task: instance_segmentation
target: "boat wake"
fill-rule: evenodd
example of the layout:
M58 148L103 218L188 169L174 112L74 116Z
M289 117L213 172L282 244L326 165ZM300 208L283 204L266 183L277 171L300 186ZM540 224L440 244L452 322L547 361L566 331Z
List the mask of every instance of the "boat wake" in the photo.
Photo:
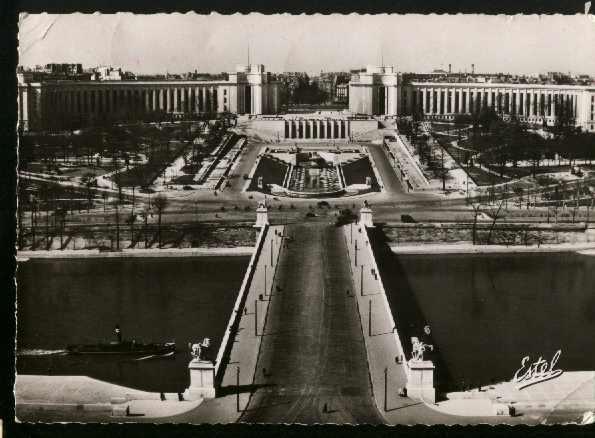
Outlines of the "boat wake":
M36 349L24 349L22 350L17 350L17 356L41 356L60 355L64 355L68 353L67 350L62 349L58 350Z
M137 361L150 360L148 359L161 358L170 357L174 355L176 353L174 352L173 351L168 353L160 355L151 355L135 359Z

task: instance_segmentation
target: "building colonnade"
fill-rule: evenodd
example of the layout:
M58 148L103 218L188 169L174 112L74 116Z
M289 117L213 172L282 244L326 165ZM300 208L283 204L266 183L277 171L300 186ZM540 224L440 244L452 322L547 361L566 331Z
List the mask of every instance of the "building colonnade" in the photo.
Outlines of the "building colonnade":
M294 120L285 120L284 135L284 139L348 139L350 134L350 124L349 120L335 119L296 119Z
M486 86L451 84L431 84L420 83L402 88L401 103L401 114L410 114L417 112L425 115L438 117L477 113L483 108L489 107L499 114L521 117L524 121L535 122L546 120L551 122L557 117L564 113L570 120L579 117L580 101L582 90L575 90L562 88L519 86L508 86L504 83L500 86Z
M151 112L160 111L172 113L178 112L189 113L216 112L218 108L218 91L216 86L164 86L148 87L136 86L134 87L111 87L107 88L91 87L62 87L50 88L43 91L46 95L43 101L50 108L68 114L91 113L98 114L116 111L123 108L140 112Z

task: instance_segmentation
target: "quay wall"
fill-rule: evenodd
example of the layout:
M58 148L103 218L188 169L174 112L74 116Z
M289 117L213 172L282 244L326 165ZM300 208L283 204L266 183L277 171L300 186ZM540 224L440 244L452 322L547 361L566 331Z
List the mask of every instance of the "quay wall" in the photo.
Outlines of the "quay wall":
M496 245L524 247L531 246L540 246L546 244L580 244L595 243L595 230L586 227L584 222L578 223L524 223L504 222L496 223L491 231L491 222L477 222L475 229L476 244L487 244ZM384 233L388 239L391 246L397 246L411 244L447 244L473 242L473 223L386 223L381 225Z

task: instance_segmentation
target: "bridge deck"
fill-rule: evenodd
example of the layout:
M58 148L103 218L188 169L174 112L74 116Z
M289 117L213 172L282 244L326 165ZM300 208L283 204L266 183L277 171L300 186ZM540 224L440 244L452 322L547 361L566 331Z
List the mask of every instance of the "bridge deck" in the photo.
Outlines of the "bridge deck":
M258 388L239 421L255 423L340 423L379 424L383 421L373 402L365 348L353 292L344 240L340 229L327 224L311 223L288 226L285 232L293 238L281 257L277 280L280 290L273 294L258 363L255 383ZM325 403L329 412L323 412Z

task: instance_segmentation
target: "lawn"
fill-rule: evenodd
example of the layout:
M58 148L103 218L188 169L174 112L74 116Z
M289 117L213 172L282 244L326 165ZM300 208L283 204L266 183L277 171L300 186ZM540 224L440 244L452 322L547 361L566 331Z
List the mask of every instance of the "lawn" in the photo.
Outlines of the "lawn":
M523 167L505 167L503 174L511 178L516 179L532 175L533 173L533 168L530 166ZM566 165L559 166L541 166L537 167L535 173L538 174L553 173L566 172L570 172L570 166ZM591 170L595 168L595 166L585 166L581 165L580 168L583 169L583 172ZM494 166L490 166L490 168L497 172L501 172L500 171L499 167Z
M478 167L462 167L468 174L471 179L479 186L488 186L494 184L500 184L509 181L508 179L502 178Z
M172 180L172 184L187 185L196 184L194 181L195 174L186 174L177 177Z
M118 186L125 187L145 187L151 185L156 178L161 174L174 159L183 153L187 146L185 143L172 143L168 149L155 152L152 158L149 162L134 167L121 173L114 175L114 181Z
M467 129L471 125L467 124L457 124L453 122L454 123L435 122L431 122L431 127L433 131L438 131L443 132L448 131L450 130L452 134L456 134L456 131L459 129L463 130Z
M371 184L374 189L378 191L378 181L377 181L368 157L364 157L342 165L343 174L344 176L346 185L359 184L365 184L367 176L371 178Z
M280 160L265 155L262 157L254 174L248 190L253 191L261 191L258 187L258 180L262 175L263 185L266 191L267 184L273 184L282 185L284 180L288 165Z

